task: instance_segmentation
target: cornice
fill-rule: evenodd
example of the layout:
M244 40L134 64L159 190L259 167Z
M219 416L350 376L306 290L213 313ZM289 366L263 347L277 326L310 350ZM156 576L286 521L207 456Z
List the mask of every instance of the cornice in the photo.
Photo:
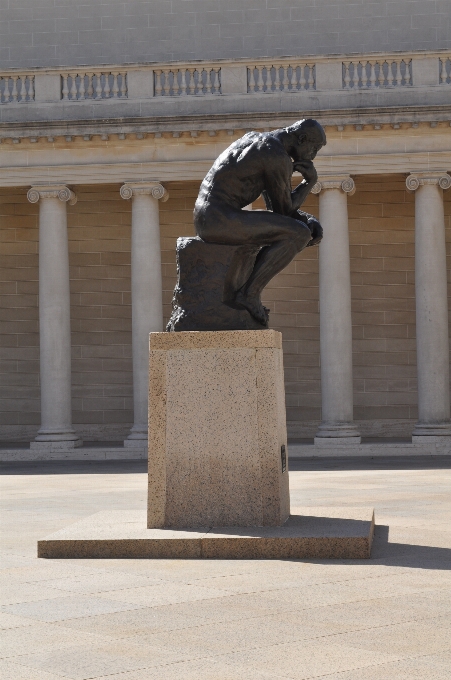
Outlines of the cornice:
M162 116L106 118L99 119L56 121L0 122L0 140L22 140L43 138L72 137L83 137L83 141L89 142L94 135L121 135L123 140L128 135L147 136L168 134L178 138L184 133L193 133L194 137L203 135L211 136L223 131L227 133L248 129L267 130L286 126L303 116L302 111L294 110L285 112L275 111L270 112L214 113L177 116ZM353 129L357 131L378 130L388 125L395 129L415 127L422 125L451 127L450 107L446 104L433 106L385 107L375 107L328 110L310 110L304 114L315 118L331 131L340 132Z

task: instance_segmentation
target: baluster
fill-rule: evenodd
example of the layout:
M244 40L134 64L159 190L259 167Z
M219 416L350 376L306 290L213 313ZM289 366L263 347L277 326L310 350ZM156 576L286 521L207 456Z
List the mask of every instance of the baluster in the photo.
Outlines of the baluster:
M156 69L158 70L154 70L154 96L159 97L157 96L161 96L162 92L162 85L161 80L162 70L160 69Z
M216 88L215 92L219 95L222 91L221 76L221 68L217 68L216 71Z
M374 88L375 87L376 79L376 74L375 69L377 62L375 61L370 61L367 63L369 63L371 67L370 72L369 84L370 88Z
M29 76L29 89L28 93L29 97L29 101L34 101L35 99L35 76L33 76L35 75Z
M447 59L445 58L441 58L439 59L441 68L440 73L440 84L445 84L447 81L447 74L446 69Z
M275 63L274 67L275 71L274 84L275 91L280 91L281 86L280 71L281 65Z
M252 79L253 71L249 68L247 68L247 89L248 93L251 93L253 91L252 88Z
M23 76L22 78L22 82L21 101L24 102L31 101L31 77L29 76Z
M17 102L19 93L18 90L18 80L19 76L12 76L13 87L12 89L11 98L12 102Z
M3 97L2 101L6 103L10 101L9 83L10 81L9 76L6 77L2 79L2 80L4 87L3 93Z
M290 73L292 72L292 68L290 64L289 64L285 66L287 67L283 67L283 72L282 89L285 91L289 91L287 90L291 89L290 84Z
M80 100L84 100L89 97L90 82L90 78L89 74L80 73L79 76L79 94L78 99ZM86 88L86 84L85 79L87 75L88 79L88 88Z
M112 97L114 98L118 98L119 92L119 82L118 80L119 72L113 72L112 75L113 75L112 90Z
M315 81L314 74L314 70L315 64L308 64L307 66L309 70L308 85L309 89L314 89Z
M174 69L173 72L173 93L179 95L181 94L181 84L179 81L179 74L181 77L181 73L180 69Z
M387 80L387 87L393 87L393 82L394 78L393 71L393 63L391 60L386 63L388 63ZM396 67L396 63L395 61L395 65Z
M212 90L212 94L217 94L219 91L219 76L218 69L213 68L211 72L212 84L213 85Z
M110 98L111 96L111 88L109 79L110 77L110 72L106 72L103 74L105 79L104 83L104 87L103 89L105 98Z
M94 77L95 73L91 72L91 73L86 74L88 79L88 87L86 93L86 98L94 98Z
M255 80L256 86L255 84L256 89L255 91L257 92L264 91L263 74L262 75L263 69L263 67L256 67L257 72L257 76Z
M68 100L69 91L68 82L69 74L63 74L61 75L62 83L62 89L61 91L63 100Z
M20 102L24 102L26 97L25 82L25 76L18 76L17 87L17 101Z
M4 92L5 94L6 88L6 79L2 77L0 77L0 103L4 103L5 101Z
M196 69L194 68L190 68L188 69L187 69L189 76L189 80L187 84L187 94L190 95L194 95L195 91L195 85L194 74Z
M384 72L383 68L386 62L380 62L379 65L379 72L377 80L379 88L384 86L385 78Z
M351 62L350 61L348 62L343 62L344 72L344 76L343 80L344 84L344 89L350 89L351 78L350 71Z
M170 95L170 73L171 73L170 69L164 69L162 72L164 76L164 82L162 90L163 95Z
M99 73L93 74L93 81L94 83L94 74L95 76L96 80L95 91L95 98L99 100L102 96L102 86L101 79L102 73L98 72Z
M367 86L367 77L366 66L367 62L361 61L359 61L358 64L361 67L359 81L359 88L366 88Z
M182 96L186 96L187 92L186 70L186 69L184 68L180 70L181 77L181 81L180 92Z
M393 73L393 86L397 86L400 85L401 81L400 72L400 65L399 60L395 60L393 63L394 68Z
M212 72L210 68L206 68L208 69L205 69L206 77L206 86L205 84L206 89L206 93L204 94L211 94L212 92Z
M411 60L404 60L405 66L405 76L404 81L405 79L405 85L407 86L411 84L411 74L410 70L411 66Z
M196 96L203 93L202 90L203 86L202 79L202 75L201 71L198 70L200 69L195 69L193 75L193 85L194 93Z
M301 64L299 68L300 68L300 79L299 81L300 85L300 89L306 89L307 79L306 81L305 74L305 70L306 66L305 64Z
M117 80L118 88L117 97L120 98L125 97L127 92L126 79L127 72L118 72L117 75Z
M71 81L71 83L69 91L70 100L76 100L77 98L77 84L76 80L77 76L76 72L71 74L68 74L68 79L70 75Z

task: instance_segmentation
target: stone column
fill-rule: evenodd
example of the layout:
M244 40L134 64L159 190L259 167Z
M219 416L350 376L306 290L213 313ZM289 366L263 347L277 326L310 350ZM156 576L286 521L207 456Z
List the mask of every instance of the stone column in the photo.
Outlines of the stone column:
M132 346L133 370L134 423L129 435L123 444L127 447L147 447L148 429L148 374L149 352L149 333L163 331L161 254L159 219L159 199L166 201L169 195L162 185L156 182L125 183L119 191L123 199L132 199L131 271L132 305Z
M443 198L443 189L448 189L451 185L451 177L445 172L418 172L408 176L406 182L407 189L415 192L415 282L416 304L416 333L419 419L413 431L413 441L421 442L431 441L436 437L451 436L449 380L449 355L445 229Z
M333 176L319 181L313 189L313 193L319 193L319 218L324 230L324 236L319 248L320 349L321 367L322 420L315 438L315 445L345 445L360 444L361 437L353 421L352 335L350 262L347 202L347 195L355 192L355 182L348 176Z
M31 448L44 448L57 449L72 448L83 444L72 428L71 391L71 351L69 265L66 202L73 205L77 200L75 194L65 185L31 187L26 196L31 203L39 203L39 316L40 340L41 427Z

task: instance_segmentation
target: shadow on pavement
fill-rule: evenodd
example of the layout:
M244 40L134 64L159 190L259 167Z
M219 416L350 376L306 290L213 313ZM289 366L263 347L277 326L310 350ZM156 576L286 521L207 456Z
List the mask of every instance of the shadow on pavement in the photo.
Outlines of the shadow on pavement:
M426 456L340 457L289 458L289 471L327 471L350 470L405 470L428 469L451 469L451 456L446 455ZM71 460L61 461L24 461L4 462L0 464L1 474L12 475L85 474L108 474L147 473L147 461L142 459L132 460L87 460L75 461Z

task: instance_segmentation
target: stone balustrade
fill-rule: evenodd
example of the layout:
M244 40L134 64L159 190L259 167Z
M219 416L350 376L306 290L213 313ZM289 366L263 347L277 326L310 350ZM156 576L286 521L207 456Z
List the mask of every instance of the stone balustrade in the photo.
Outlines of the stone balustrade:
M34 75L30 74L7 74L3 75L0 75L0 104L16 103L18 102L22 103L34 101L35 97L34 80Z
M163 96L208 95L211 94L221 94L221 68L216 68L212 66L196 67L168 68L154 70L154 96L158 97Z
M398 54L367 55L353 58L317 56L311 59L279 58L275 60L245 60L180 64L134 65L64 70L54 68L30 70L26 73L0 72L0 100L2 104L9 104L8 111L16 104L26 102L30 105L23 114L3 115L3 121L26 120L34 106L50 103L54 106L43 119L66 118L73 115L64 107L74 102L110 100L117 103L119 117L126 115L125 103L129 107L142 100L153 100L154 111L157 116L166 97L175 97L186 100L190 97L200 100L207 95L215 95L215 112L222 113L222 96L235 96L258 102L259 95L284 93L304 98L299 102L307 113L310 104L322 108L342 108L342 93L346 92L350 98L348 108L354 106L353 93L363 92L378 94L377 107L397 105L396 92L403 90L402 106L424 104L421 88L449 86L451 82L451 61L448 52L406 53ZM320 100L313 102L308 93L314 93ZM59 101L62 108L54 107ZM104 116L100 109L96 115ZM406 91L411 93L406 101ZM369 98L366 105L372 106ZM253 104L244 104L247 109Z
M247 68L248 93L256 93L261 92L270 93L283 91L288 92L303 90L316 90L315 63L303 63L289 62L287 63L275 63L263 65L256 65Z
M412 60L408 58L402 58L398 59L378 60L374 59L368 60L343 61L343 88L348 90L353 88L355 89L404 87L412 85Z
M77 101L91 99L125 98L128 96L127 89L127 75L126 71L106 70L93 72L73 71L61 74L61 99L71 101Z

